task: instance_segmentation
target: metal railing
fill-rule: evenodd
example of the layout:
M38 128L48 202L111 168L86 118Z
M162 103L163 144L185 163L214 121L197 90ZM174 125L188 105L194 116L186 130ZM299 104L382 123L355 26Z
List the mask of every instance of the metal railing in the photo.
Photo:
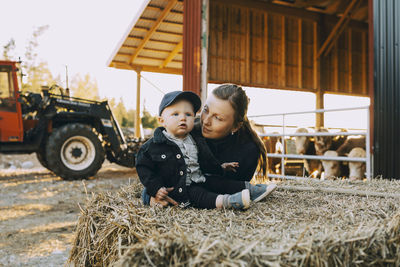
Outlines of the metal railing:
M370 121L369 106L358 107L337 109L320 109L312 111L281 113L263 115L249 116L249 118L267 117L278 116L282 116L282 133L260 134L261 137L282 137L282 153L268 153L267 158L281 158L281 174L268 174L269 178L298 179L309 179L309 177L305 177L285 175L285 159L293 159L326 160L338 161L357 162L365 162L366 166L366 178L371 180L371 165L370 142ZM339 136L361 135L366 136L366 158L352 158L340 156L334 157L312 155L290 154L286 154L285 137L308 136L312 137L317 136ZM367 126L365 132L325 132L303 133L286 133L285 116L314 113L336 112L347 111L351 111L353 110L366 110L367 116Z

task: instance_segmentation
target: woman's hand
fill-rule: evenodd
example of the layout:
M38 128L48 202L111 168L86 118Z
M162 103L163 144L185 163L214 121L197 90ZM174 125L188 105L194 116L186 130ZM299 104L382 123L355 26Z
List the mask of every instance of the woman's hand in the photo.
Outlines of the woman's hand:
M150 204L158 204L164 207L168 206L170 204L177 206L178 204L177 202L168 196L168 193L174 189L173 187L168 188L162 187L157 191L155 198L151 198Z
M240 167L238 162L228 162L226 163L221 164L221 167L226 171L231 171L236 172L236 168Z

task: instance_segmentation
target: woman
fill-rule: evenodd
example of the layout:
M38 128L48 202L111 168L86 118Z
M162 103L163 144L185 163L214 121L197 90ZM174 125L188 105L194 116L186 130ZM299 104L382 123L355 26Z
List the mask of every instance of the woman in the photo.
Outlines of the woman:
M244 90L239 86L232 84L223 84L213 90L207 99L201 114L201 128L202 134L214 155L220 163L229 162L237 162L238 166L231 172L225 172L224 177L228 179L247 181L251 180L258 164L259 168L259 176L266 180L267 160L265 146L257 134L252 128L247 117L247 113L249 100Z
M267 162L265 146L257 134L252 128L247 117L247 113L249 100L244 90L239 86L232 84L223 84L213 90L209 97L208 97L201 113L200 122L193 131L201 131L202 134L215 157L209 159L219 163L234 162L233 167L223 173L223 178L247 182L251 180L259 165L258 178L266 179ZM175 205L177 203L169 198L163 200L152 198L146 194L146 190L144 190L142 196L143 203L148 205L150 202L154 203L158 203L164 206L170 203Z

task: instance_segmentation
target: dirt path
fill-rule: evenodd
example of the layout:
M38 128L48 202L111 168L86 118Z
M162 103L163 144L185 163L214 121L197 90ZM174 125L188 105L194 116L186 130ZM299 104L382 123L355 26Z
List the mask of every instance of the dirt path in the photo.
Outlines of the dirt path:
M83 204L87 196L93 192L117 190L121 185L129 183L129 179L137 179L137 175L133 169L121 167L114 164L106 163L94 179L79 181L64 181L43 168L37 167L37 162L31 160L35 165L33 169L26 170L20 169L0 171L0 266L63 266L68 257L73 237L73 232L80 212L78 203Z

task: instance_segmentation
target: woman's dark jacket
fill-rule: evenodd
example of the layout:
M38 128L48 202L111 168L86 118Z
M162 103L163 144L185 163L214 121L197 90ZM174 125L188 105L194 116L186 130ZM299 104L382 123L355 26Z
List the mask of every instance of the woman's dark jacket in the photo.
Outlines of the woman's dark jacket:
M206 139L206 142L214 155L221 164L225 162L238 162L239 166L236 170L236 172L224 172L224 179L244 181L250 181L252 178L258 165L258 161L260 154L260 150L249 134L242 129L233 135L229 135L221 139L216 140L214 139ZM195 130L200 130L200 125L196 123Z
M161 187L175 187L168 195L178 202L188 202L186 183L187 166L181 151L175 143L167 139L162 132L164 128L159 126L154 133L154 137L148 140L140 149L137 155L136 164L136 168L141 182L146 188L149 195L154 197ZM204 139L199 131L192 131L191 134L197 146L198 152L198 158L201 170L205 174L223 175L223 170L220 164L213 155L207 145Z

